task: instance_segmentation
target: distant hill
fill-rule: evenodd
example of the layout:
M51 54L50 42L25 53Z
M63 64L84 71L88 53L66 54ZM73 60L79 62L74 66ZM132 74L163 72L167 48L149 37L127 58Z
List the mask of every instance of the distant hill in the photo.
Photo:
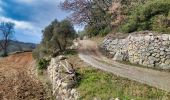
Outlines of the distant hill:
M18 51L26 51L35 49L36 45L37 44L31 43L25 43L23 42L10 40L10 44L8 48L8 53L10 53ZM2 51L0 51L0 54L2 54Z

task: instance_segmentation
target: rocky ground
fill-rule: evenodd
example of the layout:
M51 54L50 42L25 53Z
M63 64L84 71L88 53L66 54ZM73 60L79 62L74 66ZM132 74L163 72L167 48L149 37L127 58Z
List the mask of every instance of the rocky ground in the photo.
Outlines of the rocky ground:
M0 100L45 100L47 99L46 96L45 88L44 88L42 83L36 78L35 77L35 70L33 69L35 64L35 63L32 57L32 53L30 51L29 53L25 53L17 54L12 55L6 58L0 59Z

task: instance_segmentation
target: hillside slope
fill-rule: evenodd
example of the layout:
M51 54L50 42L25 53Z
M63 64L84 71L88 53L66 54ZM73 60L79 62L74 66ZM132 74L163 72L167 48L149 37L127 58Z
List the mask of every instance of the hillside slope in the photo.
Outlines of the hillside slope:
M18 51L25 51L34 49L36 46L36 44L32 43L27 43L16 41L11 40L10 43L10 44L8 48L8 53L10 53ZM3 51L0 51L0 55L2 52Z

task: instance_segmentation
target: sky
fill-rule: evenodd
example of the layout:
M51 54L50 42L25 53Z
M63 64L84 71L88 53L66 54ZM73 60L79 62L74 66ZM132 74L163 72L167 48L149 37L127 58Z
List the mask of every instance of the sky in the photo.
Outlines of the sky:
M13 22L15 25L15 34L14 39L17 40L25 42L39 43L41 40L42 33L41 32L45 26L49 25L51 21L55 20L53 19L58 19L59 21L66 18L69 14L69 12L63 11L59 8L59 4L64 0L0 0L0 22ZM77 26L76 31L78 28Z

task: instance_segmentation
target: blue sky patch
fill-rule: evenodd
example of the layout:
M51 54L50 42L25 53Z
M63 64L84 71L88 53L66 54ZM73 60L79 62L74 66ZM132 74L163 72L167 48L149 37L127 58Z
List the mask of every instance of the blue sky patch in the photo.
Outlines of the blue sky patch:
M42 33L41 32L44 28L46 26L52 21L55 19L61 20L66 18L69 14L70 13L62 11L59 7L60 2L64 0L0 0L0 22L10 22L8 21L15 23L15 39L20 41L27 42L31 42L38 43L41 41L41 37Z

